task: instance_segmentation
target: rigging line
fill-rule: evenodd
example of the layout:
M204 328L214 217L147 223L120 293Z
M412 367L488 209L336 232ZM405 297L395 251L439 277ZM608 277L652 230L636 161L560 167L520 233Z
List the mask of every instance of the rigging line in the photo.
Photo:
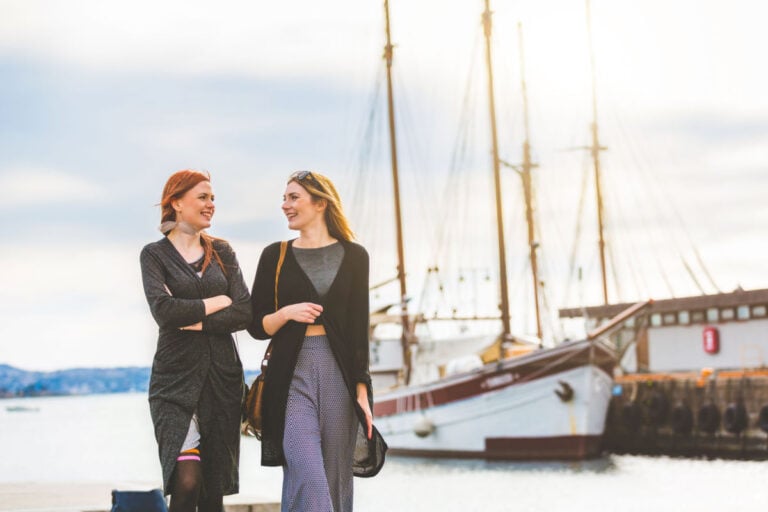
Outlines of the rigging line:
M376 108L380 85L383 74L383 70L381 66L377 65L371 71L370 79L366 81L369 85L368 94L364 105L369 106L363 112L368 112L368 114L363 116L360 120L352 140L348 149L347 168L354 169L359 160L361 152L359 146L360 142L365 139L365 135L371 114L371 110Z
M417 136L420 132L414 128L416 124L412 112L409 92L399 79L395 85L399 85L398 90L398 112L403 135L400 140L405 139L404 154L405 159L410 161L412 172L406 173L404 178L412 180L416 186L411 190L404 189L408 192L418 191L418 195L428 195L426 199L419 198L415 202L417 207L420 211L421 221L419 226L424 228L427 237L434 239L436 230L428 225L435 223L433 217L427 213L427 204L433 204L436 200L435 188L428 185L433 181L426 174L429 168L426 164L425 151L421 151L417 146L420 142ZM434 241L428 244L433 245Z
M550 292L544 286L546 279L551 275L550 263L547 257L549 250L544 250L544 245L541 241L545 239L543 235L541 217L536 218L535 227L535 238L537 241L536 253L538 262L538 278L535 284L538 290L541 301L541 305L543 316L548 313L544 304L548 302L544 297ZM532 196L536 199L539 193L538 180L538 172L536 175L531 177Z
M611 267L611 272L614 282L614 288L617 294L618 298L618 302L622 302L623 298L623 289L621 285L619 278L617 267L615 259L615 252L613 249L613 243L606 243L609 258Z
M668 207L672 211L675 220L679 229L683 233L690 248L695 254L702 271L709 281L711 286L719 293L721 292L701 257L697 247L692 238L675 200L669 195L669 191L664 187L655 187L651 186L650 189L663 197L659 200L654 194L652 197L659 211L663 211L659 205L662 204ZM657 175L654 175L656 166L652 165L646 158L642 158L644 165L638 166L644 176L652 185L661 181ZM673 237L678 255L682 258L683 251L677 237ZM627 131L621 119L617 117L617 123L621 131L626 133ZM637 155L639 151L632 147L633 154ZM696 286L700 288L700 283L697 282Z
M376 203L381 194L371 193L383 173L373 171L378 162L383 161L383 149L382 144L384 140L382 133L384 129L384 118L380 115L381 111L378 99L383 81L384 74L382 69L373 98L372 106L367 127L365 144L368 148L367 153L361 155L360 166L365 171L364 178L360 184L357 203L366 226L373 226L373 247L369 249L373 252L382 246L388 247L392 244L384 244L382 240L385 230L377 229L378 219L374 214L378 207Z
M715 289L717 293L723 293L719 286L717 285L708 268L705 264L696 245L695 246L689 234L688 239L692 247L694 254L699 265L703 271L705 275L709 281L710 285Z
M543 317L545 321L545 325L549 332L549 337L545 333L544 338L548 338L553 342L558 339L563 339L564 335L563 330L556 320L555 314L556 312L552 307L550 302L548 293L542 293L541 296L542 304L542 308L545 313Z
M469 134L473 127L473 119L470 115L474 102L473 93L475 86L475 74L480 34L480 26L475 29L475 36L470 59L470 63L466 79L459 120L459 125L453 147L449 168L449 175L446 181L443 197L455 197L458 203L459 190L458 183L461 173L459 169L466 162ZM433 261L438 261L445 247L448 231L448 222L438 232L438 237ZM465 214L461 215L461 219L466 218Z
M636 187L632 186L628 187L632 194L632 196L638 206L637 210L640 214L641 224L645 231L658 269L671 295L675 295L673 287L665 270L659 251L659 246L655 231L651 229L652 223L645 214L650 209L642 208L644 202L639 195L639 190L646 187L641 186ZM633 139L626 131L621 119L616 116L614 118L621 134L621 138L618 142L622 148L626 146L630 157L634 162L634 168L642 170L642 166L637 154ZM661 211L657 202L656 207L649 211Z
M372 147L369 137L362 144L360 159L357 166L358 170L357 178L350 198L352 209L357 220L362 225L367 227L370 223L368 202L366 199L369 193L369 185L372 179L374 173L370 172L372 155L375 148Z
M577 259L581 237L582 225L586 201L587 189L589 182L590 172L589 161L585 161L583 157L582 162L582 179L578 205L577 209L573 241L569 261L568 278L566 282L566 287L564 297L565 301L569 301L571 288L573 281L576 277Z
M365 170L369 169L370 163L374 149L373 146L375 132L376 128L377 114L379 110L379 97L384 75L383 70L380 66L379 73L374 83L374 87L369 100L369 108L365 123L363 124L359 138L361 145L359 149L357 161L358 173L363 175ZM354 197L361 198L366 196L361 194L365 189L365 184L363 179L358 179L354 190L356 194ZM363 206L368 202L363 201Z
M518 84L516 80L513 79L514 75L512 64L512 58L496 58L495 62L501 61L497 66L501 70L496 76L496 83L499 91L507 91L507 94L500 94L497 100L497 104L499 104L502 121L498 126L506 127L506 136L500 138L500 140L514 141L523 137L517 137L515 134L519 128L515 121L520 119L520 116L515 116L517 105L517 101L501 101L518 96L517 88ZM496 55L503 54L501 37L499 31L492 32L493 44L493 48L497 48ZM512 143L500 145L506 149L511 148L517 149L517 144ZM508 86L499 85L503 80L506 76L512 85ZM514 39L517 40L517 31L512 31ZM511 159L510 155L506 155L501 158L509 160ZM514 51L509 54L515 55Z
M379 99L384 77L384 69L380 66L378 66L373 81L373 86L368 101L368 114L362 124L361 122L360 132L357 139L369 143L371 139L369 139L373 124L375 120L376 114L379 108ZM357 156L364 158L361 151ZM363 147L369 148L368 143Z
M375 115L378 110L372 111L371 123L366 133L366 137L363 143L365 151L361 156L359 164L362 174L357 191L356 201L362 217L367 225L371 223L371 218L370 213L371 209L370 204L371 202L366 199L370 197L371 184L375 177L376 173L372 172L373 162L378 160L378 145L374 142L380 139L380 133L377 133L379 123L376 123Z
M706 295L705 291L699 282L696 278L695 274L692 271L686 260L681 255L681 259L684 266L689 275L696 285L700 291L701 295Z
M532 270L530 259L526 258L521 261L520 271L513 282L514 288L512 298L521 301L520 314L516 315L517 319L522 325L521 331L528 335L535 334L536 329L535 324L535 311L532 306L533 300L533 292L529 290L530 287L527 282L529 274Z
M636 238L630 235L626 236L623 241L629 246L629 251L621 253L629 255L630 268L636 288L636 298L642 298L652 296L652 291L656 287L649 284L645 274L642 270L646 268L644 261L640 256L650 248L655 265L670 297L675 297L674 287L667 271L663 263L663 259L660 250L656 231L651 229L652 225L645 213L647 210L642 207L642 199L638 193L641 187L635 187L630 184L629 189L637 207L635 209L640 215L640 223L646 235L645 251L641 251L636 244ZM620 149L615 154L620 154ZM617 141L619 147L622 145Z
M675 296L674 288L663 264L659 249L660 245L658 240L656 231L651 229L652 223L645 214L649 210L642 207L644 202L639 194L640 190L647 188L641 185L636 186L623 187L630 190L640 216L640 221L648 237L649 245L652 250L655 263L660 274L671 296ZM618 116L614 116L614 120L619 129L621 136L619 142L620 148L625 149L634 163L634 168L642 170L643 166L637 154L633 139L625 129L624 124ZM615 154L626 154L621 150ZM644 296L648 296L647 290ZM635 255L634 251L629 254ZM654 211L659 211L658 208Z
M644 225L648 231L651 244L654 248L654 254L657 262L658 270L662 273L662 278L665 282L672 298L676 295L674 288L665 270L664 265L658 253L656 238L650 228L651 223L646 220ZM651 197L654 203L654 211L659 212L664 212L662 203L657 196L653 194L654 190L663 187L655 187L646 181L646 186L638 187L635 190L642 188L651 190ZM683 251L676 236L672 235L671 238L679 257L684 261ZM616 118L617 125L622 133L624 139L630 142L633 140L626 134L626 128L620 118ZM648 167L644 165L638 165L637 168L641 170L641 177L648 180ZM630 144L628 149L636 162L639 161L635 147ZM692 275L692 280L698 288L699 286L698 279ZM693 269L689 267L686 272L689 276L693 273ZM662 214L662 220L666 216Z
M546 222L549 230L554 232L554 236L545 237L544 230L545 221L537 222L536 227L538 240L546 240L546 244L547 250L542 250L541 257L543 268L541 273L545 276L553 276L561 273L558 269L562 268L560 259L554 259L553 255L558 255L567 253L566 249L562 247L567 237L564 236L562 227L557 216L553 215ZM545 204L550 205L556 204L551 195L551 186L536 186L539 204ZM536 176L538 181L545 173L539 172ZM550 206L550 212L553 208Z
M619 302L628 299L622 294L618 284L618 270L614 255L616 251L623 256L621 261L624 263L633 282L635 290L637 296L647 295L643 290L648 288L647 283L643 280L638 272L638 263L636 259L640 253L637 249L629 229L622 230L626 236L616 236L616 231L614 228L609 251L614 278L617 284L616 289L619 296ZM622 216L626 223L627 219L620 205L623 201L618 201L614 204L612 200L610 202L611 210L617 216ZM606 188L610 190L612 181L607 180ZM608 221L613 221L610 217Z
M615 288L620 302L626 298L624 294L626 290L622 285L619 275L619 269L616 257L616 252L626 256L621 259L633 279L637 293L641 292L637 272L637 268L632 262L636 251L622 250L622 247L635 250L629 228L622 230L625 236L620 236L617 227L623 223L628 224L631 220L624 208L625 203L630 203L625 197L619 197L620 195L625 196L626 188L616 184L616 172L604 174L604 189L612 193L605 194L605 200L609 210L606 214L605 231L609 236L607 246ZM614 169L622 167L613 164Z
M485 417L494 415L502 412L545 400L551 395L551 390L545 390L526 397L515 402L509 401L503 401L501 405L490 408L485 404L476 411L471 411L471 413L463 416L456 416L450 419L445 420L435 421L435 428L438 428L465 423L471 421L476 421L478 417ZM413 428L409 422L406 428L401 427L395 428L391 426L391 421L385 417L380 420L386 427L381 429L385 436L391 436L405 434L412 434ZM419 413L419 410L409 410L404 413L409 414ZM424 410L429 412L429 408Z

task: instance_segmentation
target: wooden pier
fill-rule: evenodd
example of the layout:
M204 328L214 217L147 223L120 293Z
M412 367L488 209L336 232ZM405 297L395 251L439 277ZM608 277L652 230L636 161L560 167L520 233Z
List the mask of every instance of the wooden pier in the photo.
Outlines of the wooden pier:
M109 512L111 508L111 491L116 488L122 490L149 490L159 486L153 483L119 482L105 482L101 483L0 483L0 511L27 512ZM235 495L224 497L225 512L277 512L281 509L278 501L258 496Z
M706 369L699 373L684 373L634 374L617 378L606 424L604 447L613 453L653 454L761 460L768 459L768 368L745 371L714 371Z

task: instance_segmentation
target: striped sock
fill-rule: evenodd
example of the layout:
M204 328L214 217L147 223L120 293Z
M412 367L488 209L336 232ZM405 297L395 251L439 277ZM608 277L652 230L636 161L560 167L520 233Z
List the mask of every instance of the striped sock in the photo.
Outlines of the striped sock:
M176 460L179 461L201 461L200 452L198 448L193 448L180 452L180 453Z

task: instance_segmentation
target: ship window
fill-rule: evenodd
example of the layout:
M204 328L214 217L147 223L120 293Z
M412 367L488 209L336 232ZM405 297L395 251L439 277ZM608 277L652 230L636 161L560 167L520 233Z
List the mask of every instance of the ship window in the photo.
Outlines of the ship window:
M720 311L720 314L721 320L733 320L735 317L735 312L733 308L725 308Z
M737 309L737 318L741 320L749 319L750 317L750 310L749 306L739 306Z
M705 312L700 310L698 311L693 311L691 315L691 321L694 323L704 323L705 319Z
M655 313L651 315L651 326L660 326L662 323L662 318L660 313Z
M752 316L755 317L763 317L767 316L767 310L766 306L753 306L752 311Z
M677 315L673 312L671 313L665 313L663 316L663 324L666 325L673 325L677 323Z
M717 322L719 318L719 310L716 308L709 308L706 313L707 315L707 321L710 322Z
M687 325L690 324L690 315L689 311L680 311L678 314L678 320L679 324L683 325Z

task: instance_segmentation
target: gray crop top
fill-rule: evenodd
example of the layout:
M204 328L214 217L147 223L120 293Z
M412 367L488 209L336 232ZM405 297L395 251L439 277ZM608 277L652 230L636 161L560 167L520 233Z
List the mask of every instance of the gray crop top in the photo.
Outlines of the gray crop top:
M301 248L290 246L299 265L309 278L321 298L327 293L335 278L342 261L344 254L344 249L341 243L337 242L327 246L318 248Z

